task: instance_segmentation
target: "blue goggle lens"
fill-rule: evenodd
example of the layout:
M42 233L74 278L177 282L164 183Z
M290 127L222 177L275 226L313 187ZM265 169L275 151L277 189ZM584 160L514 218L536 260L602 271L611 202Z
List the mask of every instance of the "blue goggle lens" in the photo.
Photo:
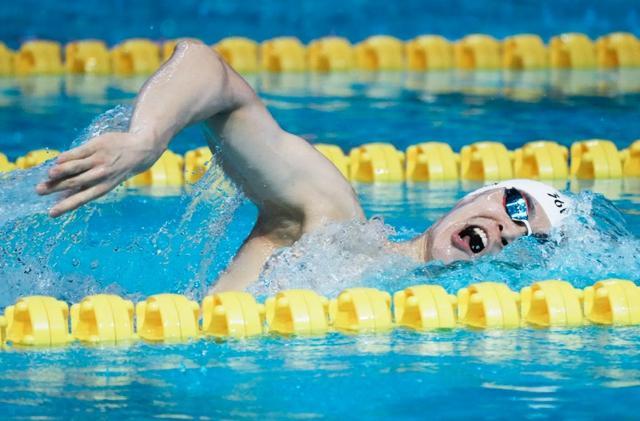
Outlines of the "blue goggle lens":
M514 188L505 189L504 204L506 212L513 221L524 223L527 229L527 235L532 235L531 228L528 222L528 205L526 199L521 192Z

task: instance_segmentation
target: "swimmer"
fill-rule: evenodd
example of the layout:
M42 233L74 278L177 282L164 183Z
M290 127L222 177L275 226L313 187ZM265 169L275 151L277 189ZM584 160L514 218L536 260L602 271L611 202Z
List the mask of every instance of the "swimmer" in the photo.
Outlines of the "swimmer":
M128 178L149 168L167 148L173 137L188 125L204 122L210 147L218 154L224 171L259 209L259 215L252 231L228 267L215 284L214 291L242 290L257 280L267 260L279 248L290 246L303 235L326 224L366 218L353 188L332 163L305 140L283 130L277 123L249 85L209 47L197 41L185 40L178 44L172 57L145 83L137 97L128 133L105 133L91 139L82 145L60 155L48 174L48 178L35 188L40 195L63 192L65 197L50 210L51 217L59 216L106 194ZM400 243L388 242L389 248L421 262L439 260L447 263L458 260L468 260L495 253L521 236L546 234L565 217L570 206L569 199L553 188L538 182L526 180L511 180L480 189L468 195L424 233L409 241Z

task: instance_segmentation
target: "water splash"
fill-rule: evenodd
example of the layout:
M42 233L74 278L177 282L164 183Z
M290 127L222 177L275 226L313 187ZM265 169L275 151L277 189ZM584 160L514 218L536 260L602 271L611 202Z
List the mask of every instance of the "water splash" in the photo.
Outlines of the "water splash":
M411 276L411 281L427 280L431 283L441 284L453 291L472 283L489 280L507 283L512 289L517 290L535 281L549 279L560 279L568 281L577 287L584 287L598 280L614 277L637 280L640 272L640 240L635 237L626 229L624 218L614 205L602 196L591 192L583 192L574 196L575 208L572 215L566 219L562 228L554 231L548 241L541 243L533 238L522 238L506 247L501 253L494 256L486 256L474 262L459 262L449 266L434 263L423 266Z
M0 227L5 226L9 221L39 214L46 214L51 207L60 199L60 195L56 194L43 197L35 194L35 186L47 177L48 170L54 165L55 159L52 159L39 166L25 170L19 170L0 174ZM120 105L106 112L94 119L91 123L71 144L72 148L77 146L92 138L110 131L114 132L127 130L133 107ZM62 219L73 218L68 216Z
M385 225L381 219L373 218L368 221L352 221L344 223L329 224L322 228L305 235L291 247L282 249L267 261L265 269L258 282L249 289L256 295L272 295L282 289L309 288L328 296L335 296L343 288L375 284L381 279L400 276L417 265L405 256L389 252L385 244L395 232L392 227Z
M53 160L40 166L26 170L18 170L7 173L0 173L0 227L2 227L12 220L26 217L30 215L39 214L46 214L48 210L58 199L58 195L54 195L43 197L38 196L35 192L35 185L46 178L47 173L53 164Z
M175 220L168 221L163 226L153 237L152 241L158 253L162 258L165 265L171 265L176 257L185 255L194 249L199 250L200 260L196 267L190 269L191 276L186 283L180 283L178 288L188 297L198 300L203 297L208 289L209 281L213 280L209 270L217 256L216 251L237 210L244 201L244 197L232 182L227 179L221 166L214 155L206 173L182 198L183 213L177 224Z
M43 180L54 160L32 169L4 174L0 180L0 276L3 280L0 290L0 305L8 305L21 295L46 294L74 301L86 295L99 292L116 292L134 298L142 291L153 291L154 283L163 291L186 292L194 298L201 298L207 288L207 283L215 278L214 257L218 255L217 250L231 219L243 200L236 188L226 179L218 163L212 162L210 169L199 182L177 198L153 199L151 207L167 202L173 212L167 218L159 219L165 223L154 229L152 221L136 225L131 206L150 201L146 196L122 195L121 187L96 203L89 204L76 211L54 220L47 216L48 209L60 198L54 196L40 197L35 192L35 185ZM96 118L70 146L78 146L89 139L107 132L127 131L133 107L119 105Z
M512 243L497 255L487 256L472 262L458 262L448 265L437 262L418 264L391 252L382 245L395 231L378 220L330 225L319 231L306 235L292 247L282 250L270 260L259 282L249 290L260 295L271 295L279 290L289 288L311 288L325 295L334 296L343 288L355 286L371 286L392 291L416 284L440 284L451 292L475 282L488 281L506 282L515 291L534 281L548 279L564 279L579 287L587 286L598 280L614 277L637 280L640 272L640 241L625 228L624 218L613 204L600 195L588 191L575 196L576 210L561 229L554 232L549 240L543 243L533 238L522 238Z
M199 300L242 240L243 232L235 229L230 235L240 237L229 244L228 227L246 202L235 186L226 179L218 162L212 162L210 169L199 183L177 198L154 199L144 196L111 194L98 204L91 204L53 221L45 213L57 198L38 197L33 190L35 184L43 179L52 162L26 171L16 171L0 177L0 276L3 280L0 290L0 305L10 304L17 296L37 293L75 300L90 293L112 291L130 295L174 291ZM491 280L505 282L515 290L537 279L562 278L582 287L599 279L616 276L636 280L640 269L640 242L626 230L623 217L612 204L599 195L584 192L576 197L576 210L562 230L553 234L551 241L542 244L528 237L510 244L500 255L485 257L474 262L461 262L446 266L437 262L419 265L405 257L391 253L383 245L389 237L398 237L397 233L379 219L330 225L304 236L290 248L282 249L270 259L260 280L249 289L259 295L272 294L284 288L310 288L331 297L348 286L370 286L392 291L420 283L438 283L451 291L477 281ZM128 128L132 108L120 106L98 117L71 145L75 145L108 131L122 131Z

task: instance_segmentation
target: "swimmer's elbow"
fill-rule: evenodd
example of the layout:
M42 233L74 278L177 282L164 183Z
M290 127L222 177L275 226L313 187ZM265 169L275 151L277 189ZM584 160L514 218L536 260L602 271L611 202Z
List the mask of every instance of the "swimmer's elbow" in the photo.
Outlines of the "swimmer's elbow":
M230 69L221 55L207 45L198 40L192 39L183 39L178 42L174 55L179 55L188 63L185 67L189 72L191 78L205 83L214 102L218 102L222 98L229 107L235 108L253 102L258 98L247 82L242 82L242 78Z
M220 55L210 47L198 39L188 38L180 38L177 43L174 52L173 57L177 56L188 60L197 62L203 65L212 65L221 70L225 69L224 61Z
M199 39L195 38L187 37L180 37L175 40L176 42L176 46L178 47L182 45L190 45L188 44L195 45L207 45Z

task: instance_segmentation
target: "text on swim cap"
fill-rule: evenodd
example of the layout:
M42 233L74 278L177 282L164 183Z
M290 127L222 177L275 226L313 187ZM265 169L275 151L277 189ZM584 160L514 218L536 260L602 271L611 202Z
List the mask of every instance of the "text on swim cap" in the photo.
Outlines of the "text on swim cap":
M563 213L568 209L565 207L565 203L564 201L560 199L560 197L558 193L547 193L547 195L554 199L554 203L556 207L560 209L559 213Z

